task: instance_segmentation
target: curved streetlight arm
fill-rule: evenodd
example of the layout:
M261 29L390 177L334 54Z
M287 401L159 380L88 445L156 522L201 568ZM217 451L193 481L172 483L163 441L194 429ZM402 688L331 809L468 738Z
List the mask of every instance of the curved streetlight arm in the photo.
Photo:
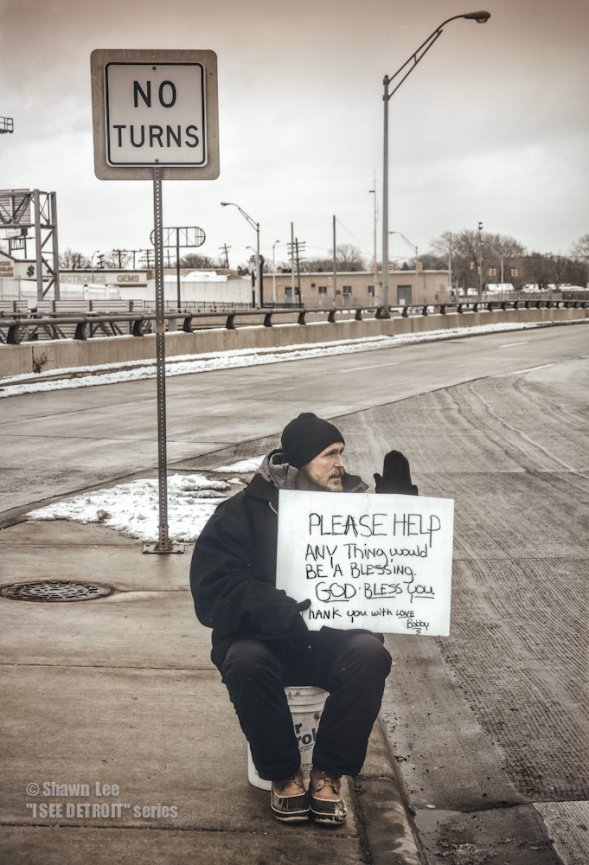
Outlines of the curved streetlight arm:
M238 204L231 202L221 202L221 206L225 207L226 206L235 206L252 227L257 230L259 228L259 224L244 211Z
M398 231L389 231L389 235L398 235L402 237L402 238L414 252L417 257L418 254L418 247L411 242L402 232Z
M384 98L388 101L404 82L416 66L442 33L441 27L432 34L414 54L391 76L385 76L383 82L385 86L385 93ZM390 92L388 88L391 82L395 80L405 69L407 65L413 61L413 64L407 71Z
M385 94L384 99L389 100L402 84L441 35L445 26L451 21L459 19L465 19L474 20L478 23L485 23L490 17L490 13L486 11L482 10L481 11L453 16L442 22L413 53L392 76L385 76L383 83L385 84ZM412 64L395 86L392 91L388 92L388 86L399 77L410 63Z

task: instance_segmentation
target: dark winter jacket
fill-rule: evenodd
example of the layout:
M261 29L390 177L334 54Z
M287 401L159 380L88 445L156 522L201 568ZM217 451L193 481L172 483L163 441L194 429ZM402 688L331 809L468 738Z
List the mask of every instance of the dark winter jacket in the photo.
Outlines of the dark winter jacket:
M305 637L306 626L296 605L304 598L293 599L275 587L278 525L278 489L295 489L298 470L283 462L282 452L277 450L268 455L246 489L219 505L201 533L196 543L191 564L190 579L197 617L202 624L212 628L212 660L219 668L227 649L235 638L247 636L259 638L287 654L290 648L298 646ZM363 492L368 487L359 477L345 474L342 480L344 492Z

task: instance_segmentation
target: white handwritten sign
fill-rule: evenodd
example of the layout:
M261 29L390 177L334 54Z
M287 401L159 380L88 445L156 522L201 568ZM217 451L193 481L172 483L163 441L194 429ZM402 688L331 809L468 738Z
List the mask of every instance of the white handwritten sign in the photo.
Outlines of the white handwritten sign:
M453 520L454 500L448 499L383 494L315 492L281 490L279 496L277 586L298 601L311 599L311 606L303 615L310 630L318 630L325 625L341 629L362 628L380 632L448 636L450 624Z

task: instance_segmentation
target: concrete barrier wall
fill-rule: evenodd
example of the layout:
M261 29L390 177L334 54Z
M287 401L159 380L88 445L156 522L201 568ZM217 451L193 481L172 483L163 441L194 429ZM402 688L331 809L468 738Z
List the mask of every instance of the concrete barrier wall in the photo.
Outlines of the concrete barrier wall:
M283 324L271 327L255 326L239 327L232 331L223 328L185 333L180 331L166 334L166 353L168 357L225 351L235 349L277 348L295 344L307 344L384 335L390 336L444 329L461 328L467 329L474 326L501 323L534 323L555 324L589 318L589 309L554 309L505 310L440 314L357 321L353 320L333 323ZM139 337L94 338L84 341L71 339L28 343L16 346L0 344L0 376L10 376L58 369L121 363L142 360L153 360L155 356L155 335Z

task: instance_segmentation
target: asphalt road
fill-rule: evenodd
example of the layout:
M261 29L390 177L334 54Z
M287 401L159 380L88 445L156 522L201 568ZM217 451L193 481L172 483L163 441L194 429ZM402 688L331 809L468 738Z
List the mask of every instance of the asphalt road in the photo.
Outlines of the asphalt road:
M310 408L331 417L357 412L484 377L570 360L587 355L587 332L584 325L525 330L409 346L396 346L392 338L390 349L168 378L167 384L168 458L171 465L176 461L247 440L277 433L294 414ZM0 489L0 514L15 509L157 466L155 381L144 381L27 395L0 400L0 466L3 480Z
M587 328L583 324L397 347L363 353L171 378L168 382L168 449L170 468L201 468L231 459L264 453L286 421L304 409L337 419L346 439L349 467L369 479L391 447L408 454L421 494L455 498L456 517L452 631L450 638L388 637L395 663L383 705L384 722L431 865L481 865L485 862L584 865L589 861L587 719L587 559L588 463L586 441ZM156 467L154 381L148 381L10 398L0 401L3 488L0 492L0 517L8 518L51 497Z

